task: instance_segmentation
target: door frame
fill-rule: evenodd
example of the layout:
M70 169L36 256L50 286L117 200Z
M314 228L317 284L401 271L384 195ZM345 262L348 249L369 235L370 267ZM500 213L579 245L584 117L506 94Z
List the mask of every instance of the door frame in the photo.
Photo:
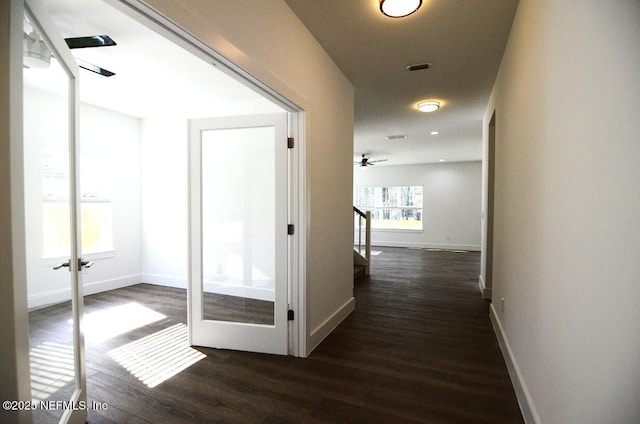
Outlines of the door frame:
M307 357L306 266L306 250L308 209L307 204L305 161L305 142L307 118L304 108L270 87L257 77L152 7L142 0L104 0L109 4L193 54L199 57L281 107L289 113L288 136L295 139L295 147L289 150L289 223L295 225L295 234L289 237L289 262L288 266L289 308L294 311L295 319L289 322L289 345L288 354L292 356Z
M2 25L0 40L2 44L2 58L9 60L0 62L8 75L1 83L3 98L9 99L8 112L2 114L2 152L10 151L8 155L1 155L3 175L8 177L10 194L10 198L3 198L2 218L6 218L10 223L11 232L3 232L1 242L10 246L10 257L7 263L1 261L0 266L8 284L2 286L5 295L0 300L2 306L0 315L6 329L5 335L9 340L9 346L14 345L12 350L0 349L0 357L3 365L2 370L12 372L5 376L0 392L5 400L31 401L30 368L29 353L29 335L26 274L24 182L23 111L23 79L22 75L24 0L11 0L0 4L0 15L8 17L9 26ZM31 411L25 410L15 412L2 409L0 413L0 420L10 422L31 422ZM8 46L8 51L3 50Z
M479 287L483 299L492 300L493 262L494 210L495 172L496 136L496 113L495 108L488 123L484 128L482 192L481 251L481 271L479 277Z

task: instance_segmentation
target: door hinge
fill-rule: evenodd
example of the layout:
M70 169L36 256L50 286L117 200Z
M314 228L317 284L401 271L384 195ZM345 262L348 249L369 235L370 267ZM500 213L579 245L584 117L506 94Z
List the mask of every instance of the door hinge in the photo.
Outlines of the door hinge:
M287 145L289 149L295 148L294 147L294 138L292 137L288 137L287 141Z
M287 318L288 316L288 321L293 321L295 315L293 310L289 309L288 311Z
M287 227L288 235L293 235L295 230L295 228L293 224L288 224L288 229Z

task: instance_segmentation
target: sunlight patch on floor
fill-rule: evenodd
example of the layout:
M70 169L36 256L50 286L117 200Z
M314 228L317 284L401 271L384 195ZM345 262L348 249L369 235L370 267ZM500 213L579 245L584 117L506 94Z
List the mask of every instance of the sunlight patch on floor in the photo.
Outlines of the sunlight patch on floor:
M189 346L188 339L188 327L182 323L170 327L138 340L109 351L108 354L129 372L150 388L155 387L185 369L207 356Z
M85 314L83 320L85 339L90 342L100 342L125 333L160 320L166 318L166 316L142 305L135 302L124 304Z
M31 383L32 399L38 401L45 400L55 393L74 379L74 361L73 346L52 342L45 342L30 349L31 379Z

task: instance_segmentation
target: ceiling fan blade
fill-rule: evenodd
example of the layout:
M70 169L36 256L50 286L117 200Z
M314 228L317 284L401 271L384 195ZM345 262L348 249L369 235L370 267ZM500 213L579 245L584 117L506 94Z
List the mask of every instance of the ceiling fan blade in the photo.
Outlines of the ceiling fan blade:
M117 45L111 37L107 35L95 35L93 36L77 37L65 38L66 43L70 49L87 48L100 47L104 47Z
M79 67L106 77L110 77L115 75L115 73L100 67L76 58L76 60L78 63Z
M379 159L377 160L372 160L374 161L370 160L367 162L370 164L374 164L378 162L383 162L389 160L387 159Z

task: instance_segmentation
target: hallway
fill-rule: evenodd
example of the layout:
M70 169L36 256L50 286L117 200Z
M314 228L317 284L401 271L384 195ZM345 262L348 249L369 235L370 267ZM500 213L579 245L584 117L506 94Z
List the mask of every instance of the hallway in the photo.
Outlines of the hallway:
M489 319L488 302L481 299L477 284L480 260L480 252L456 252L416 249L382 248L383 253L374 257L371 277L355 285L356 311L312 353L311 359L337 364L344 369L339 375L353 375L353 380L362 379L362 397L366 399L361 411L350 411L353 415L363 417L362 422L487 423L518 423L523 422L509 376Z

